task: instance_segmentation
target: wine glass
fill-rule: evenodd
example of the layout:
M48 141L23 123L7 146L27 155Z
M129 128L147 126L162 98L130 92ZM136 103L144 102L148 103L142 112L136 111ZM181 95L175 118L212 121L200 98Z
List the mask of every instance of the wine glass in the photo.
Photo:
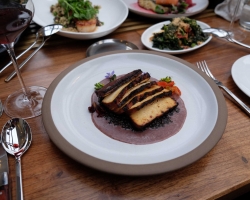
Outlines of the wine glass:
M228 6L232 8L232 9L229 8L230 13L231 15L231 19L229 29L230 37L234 38L235 40L242 41L246 38L247 34L246 30L242 29L243 28L239 25L238 21L241 14L242 8L245 0L237 0L235 1L230 1L228 5Z
M28 27L33 17L34 11L34 6L32 0L28 1L26 6L23 4L17 3L17 0L0 0L0 42L6 49L12 61L20 83L22 88L9 95L3 105L5 113L9 116L13 118L21 118L25 119L35 117L41 114L41 110L43 98L46 92L46 88L38 86L34 86L26 87L20 72L17 62L14 50L14 42L17 37Z

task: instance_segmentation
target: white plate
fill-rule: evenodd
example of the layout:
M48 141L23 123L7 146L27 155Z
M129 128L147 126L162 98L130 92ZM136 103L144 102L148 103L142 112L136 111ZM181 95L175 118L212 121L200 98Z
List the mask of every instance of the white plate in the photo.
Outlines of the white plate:
M193 0L193 3L196 4L188 9L187 9L186 13L180 14L159 14L155 13L152 11L144 9L139 6L138 5L138 0L123 0L127 5L130 11L139 15L146 17L161 19L168 19L183 16L192 16L201 12L207 8L209 2L207 1L209 0Z
M205 75L192 65L178 58L156 52L139 50L121 51L99 54L87 58L68 68L55 79L47 90L43 104L42 112L42 116L45 128L51 139L61 150L74 159L81 163L100 170L117 174L138 175L155 174L175 170L194 162L203 156L214 147L221 137L225 129L227 118L227 110L224 98L221 92L215 84ZM127 73L135 69L141 69L145 72L149 72L151 76L159 79L166 76L171 76L182 91L182 99L184 100L187 111L187 118L181 130L175 135L163 141L157 143L145 145L136 145L120 142L109 137L99 131L92 122L88 108L91 104L91 96L94 91L94 84L103 79L107 72L114 70L117 75Z
M164 24L166 24L166 25L171 23L170 21L166 21L154 25L150 27L144 31L141 37L141 42L142 40L143 45L149 49L156 51L161 52L172 54L180 54L189 52L197 49L202 47L208 43L212 38L212 36L208 36L210 37L204 42L200 45L198 45L194 47L188 49L178 50L161 50L157 48L151 47L153 46L153 42L149 39L153 36L153 33L156 33L160 31ZM197 20L198 26L199 24L202 29L209 28L211 27L208 24L198 21Z
M240 89L247 95L250 97L250 78L249 80L250 72L250 55L247 55L242 57L236 61L235 62L232 67L231 71L232 77L235 82Z
M98 17L100 21L104 22L104 25L98 27L96 31L89 33L78 33L66 31L59 31L58 33L59 35L75 39L80 39L82 40L98 38L109 34L118 28L126 19L128 15L128 9L125 3L121 0L91 0L92 4L101 6L101 9L99 11ZM40 25L40 26L44 26L55 23L54 22L54 17L50 11L50 6L57 3L59 1L57 0L33 0L33 1L35 8L35 13L33 19L33 21Z

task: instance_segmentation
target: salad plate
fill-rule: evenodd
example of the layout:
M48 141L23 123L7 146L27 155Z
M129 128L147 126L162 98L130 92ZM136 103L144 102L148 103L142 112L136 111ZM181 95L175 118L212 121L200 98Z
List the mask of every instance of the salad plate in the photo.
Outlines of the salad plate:
M97 5L101 7L97 16L100 21L104 23L103 25L98 27L94 32L85 33L75 32L66 31L62 30L57 33L59 35L70 38L84 40L98 38L109 34L118 28L126 19L128 15L128 8L125 3L121 0L91 0L93 5ZM50 7L58 2L58 0L33 0L35 8L35 15L34 13L33 21L40 25L40 26L44 26L49 25L54 23L54 17L50 11Z
M202 72L191 64L179 58L162 53L143 50L123 50L103 53L86 58L71 66L64 71L52 82L47 91L43 103L42 111L43 113L42 118L44 126L50 138L59 149L72 158L81 163L90 167L103 171L111 173L127 175L149 175L172 171L186 166L196 161L201 158L206 154L217 144L224 132L227 120L227 109L223 95L216 85ZM140 145L130 144L118 141L109 137L96 128L92 121L91 114L88 109L91 104L91 96L94 91L94 84L103 79L107 72L115 71L116 76L130 72L136 69L140 69L144 72L149 72L152 77L159 79L170 75L182 92L181 98L183 99L187 112L186 120L179 132L173 136L165 140L151 144Z
M185 13L173 14L158 14L154 12L140 7L137 2L139 1L137 0L123 0L127 5L130 11L136 14L146 17L160 19L167 19L184 16L192 16L197 14L201 12L206 9L209 3L209 1L207 0L192 0L194 6L191 7L187 9Z
M160 31L163 26L171 23L171 21L163 21L165 22L161 22L150 27L144 31L141 37L141 41L145 47L151 50L171 54L181 54L196 50L202 47L208 43L212 38L211 34L206 41L201 44L187 49L177 50L163 49L163 50L153 47L153 43L150 39L153 35L155 33L160 32ZM202 29L209 28L211 27L207 24L200 21L197 21L197 23Z
M235 61L232 67L231 71L232 77L237 86L248 96L250 97L250 82L249 78L250 70L250 55L245 55L247 56L244 56Z

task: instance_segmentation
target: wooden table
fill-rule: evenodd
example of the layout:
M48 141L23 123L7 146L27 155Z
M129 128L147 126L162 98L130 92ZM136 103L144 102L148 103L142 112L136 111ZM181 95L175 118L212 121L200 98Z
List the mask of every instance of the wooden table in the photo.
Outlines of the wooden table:
M24 197L31 200L38 199L165 199L208 199L225 198L229 199L241 194L249 189L250 181L250 134L249 117L227 97L226 104L228 108L228 122L222 138L214 148L200 160L184 168L171 173L151 176L131 177L109 174L92 169L78 163L60 151L51 141L43 126L41 116L27 120L33 130L33 143L22 159L22 165ZM79 41L54 35L38 53L27 63L22 72L26 85L40 85L47 88L56 76L61 72L77 61L84 59L86 50L91 44L101 39L85 41ZM237 95L245 103L250 106L249 98L235 84L231 76L231 67L237 59L250 53L249 49L233 44L221 38L213 38L207 45L195 51L176 56L196 65L197 61L206 60L215 76ZM141 35L145 29L162 20L153 20L130 14L127 20L113 33L103 38L116 38L130 41L141 49L145 49L140 40ZM8 83L3 82L7 75L14 69L10 67L0 74L0 99L4 100L11 92L20 89L20 85L16 77ZM229 26L229 22L215 15L212 10L207 10L202 13L192 17L208 24L213 27ZM34 32L39 27L35 26L25 31L16 47L17 55L33 42L35 37ZM10 173L13 199L16 199L15 171L14 158L9 156ZM0 58L2 66L9 61L8 53L1 53ZM10 119L4 114L0 119L0 128ZM19 62L23 61L30 54L26 54Z

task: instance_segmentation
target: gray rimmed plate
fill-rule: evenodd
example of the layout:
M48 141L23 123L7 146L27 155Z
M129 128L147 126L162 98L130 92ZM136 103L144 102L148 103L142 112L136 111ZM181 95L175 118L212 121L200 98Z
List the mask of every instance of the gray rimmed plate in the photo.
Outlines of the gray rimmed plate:
M134 50L138 49L138 47L132 43L124 40L116 39L103 39L105 40L101 40L93 44L87 49L86 53L86 57L92 56L101 53L103 53L111 51L124 50Z
M77 161L83 164L102 171L118 174L129 175L149 175L172 171L186 166L198 160L208 153L217 143L223 135L227 121L227 109L224 97L217 85L202 72L190 63L176 57L157 52L142 50L132 50L130 51L114 51L95 55L82 60L63 71L52 83L47 90L43 104L42 110L43 114L42 117L45 128L52 141L66 154ZM182 92L182 96L187 110L187 117L183 126L179 132L173 136L163 141L157 143L144 145L136 145L120 142L109 137L99 131L92 122L88 108L91 104L91 96L94 91L94 84L103 79L107 72L114 70L117 75L128 73L135 69L142 69L142 71L150 73L152 77L159 79L170 75Z

